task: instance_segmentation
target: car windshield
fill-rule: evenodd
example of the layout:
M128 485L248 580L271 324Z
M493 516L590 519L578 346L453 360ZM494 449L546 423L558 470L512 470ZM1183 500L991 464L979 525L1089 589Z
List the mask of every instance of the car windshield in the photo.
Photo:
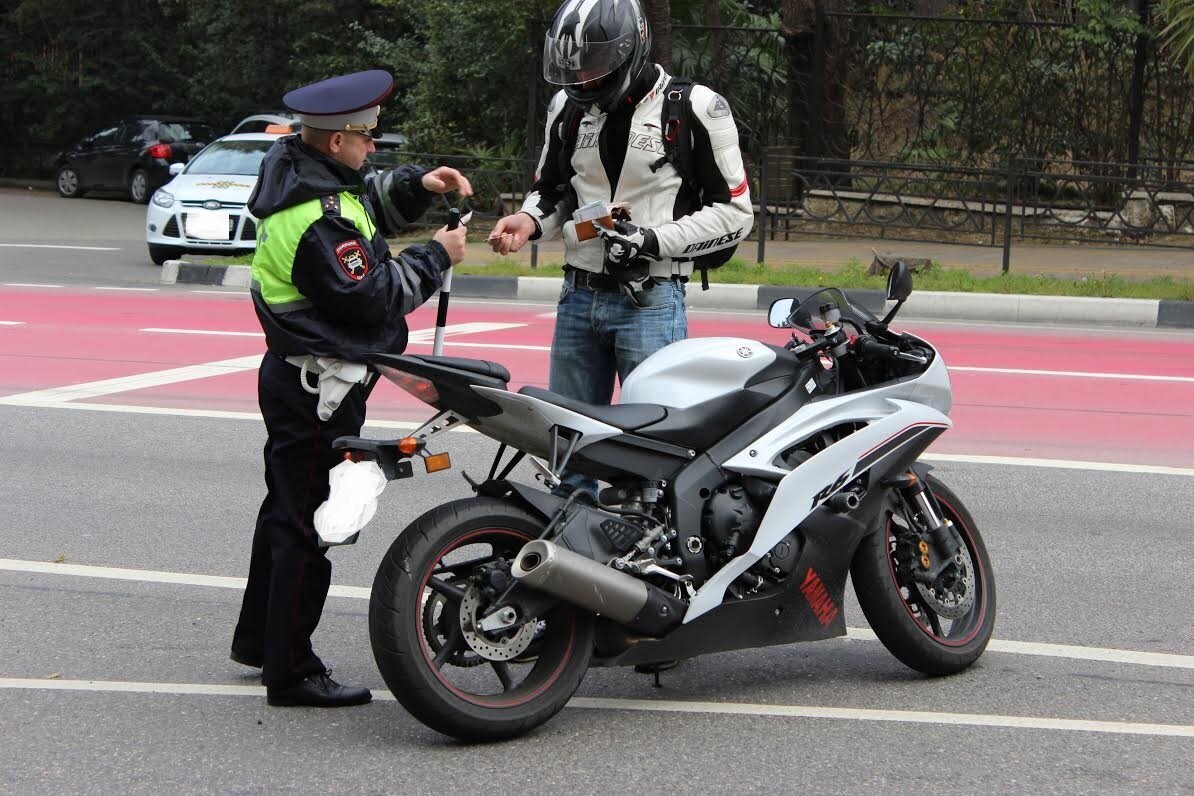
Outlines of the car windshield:
M263 158L274 142L270 140L218 141L201 150L191 161L185 170L187 174L247 175L257 176Z
M862 331L868 321L877 321L876 317L865 308L851 302L846 294L838 288L827 288L810 295L793 310L787 320L787 326L807 332L812 331L822 331L826 329L825 313L835 308L840 311L841 320L852 324L857 330Z
M200 141L205 142L213 140L219 136L211 126L201 123L177 122L160 122L158 128L158 134L161 139L168 139L174 142Z

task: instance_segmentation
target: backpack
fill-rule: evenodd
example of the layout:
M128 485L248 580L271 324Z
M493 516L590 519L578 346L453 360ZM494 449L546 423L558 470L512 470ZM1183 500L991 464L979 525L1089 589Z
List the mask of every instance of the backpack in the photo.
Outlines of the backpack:
M664 154L649 167L654 174L665 164L670 162L682 180L681 193L688 196L693 210L708 204L702 200L700 187L696 179L691 135L688 129L691 123L691 106L688 99L694 82L687 78L671 77L665 87L661 118ZM561 118L561 139L563 144L559 156L559 169L562 176L562 187L566 188L575 172L570 163L585 108L568 101ZM691 260L701 275L702 290L709 290L708 270L723 266L733 255L737 247L737 243L727 248L694 257L675 257L677 261Z

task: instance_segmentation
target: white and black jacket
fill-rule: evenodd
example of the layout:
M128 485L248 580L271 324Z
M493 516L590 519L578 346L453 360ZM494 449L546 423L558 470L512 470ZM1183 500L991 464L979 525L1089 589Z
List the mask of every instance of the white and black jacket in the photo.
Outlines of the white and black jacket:
M694 83L690 93L693 168L701 193L700 199L686 194L680 174L667 162L654 172L650 168L664 153L661 125L665 88L670 78L661 67L647 66L658 70L658 79L633 109L624 162L613 190L601 154L607 148L600 135L608 116L593 105L581 117L571 161L575 173L565 185L559 158L565 132L561 128L567 98L562 90L554 96L548 108L545 140L536 171L536 180L521 209L538 221L541 239L551 239L563 233L567 265L599 273L604 270L603 239L576 240L572 210L595 201L628 204L633 225L654 230L662 259L649 265L651 276L690 275L693 269L691 253L708 254L744 240L753 226L753 210L739 144L738 132L727 102L709 87Z

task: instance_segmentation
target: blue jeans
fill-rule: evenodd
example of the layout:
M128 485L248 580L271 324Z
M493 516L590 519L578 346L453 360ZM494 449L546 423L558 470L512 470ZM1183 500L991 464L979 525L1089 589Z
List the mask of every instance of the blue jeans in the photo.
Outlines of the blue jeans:
M575 288L569 274L564 281L559 300L550 357L549 390L573 399L595 404L609 404L612 398L615 373L620 383L647 357L670 343L686 338L685 285L677 280L664 280L637 295L637 305L623 292L597 292ZM597 481L575 473L567 473L560 492L567 493L582 487L597 495Z

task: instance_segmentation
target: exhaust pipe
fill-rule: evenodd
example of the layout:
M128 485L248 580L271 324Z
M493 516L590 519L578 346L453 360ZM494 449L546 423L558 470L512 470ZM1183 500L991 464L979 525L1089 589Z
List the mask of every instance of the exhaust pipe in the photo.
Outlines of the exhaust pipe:
M686 607L684 603L659 588L545 540L536 540L526 544L515 559L512 569L513 577L529 586L557 597L567 602L601 615L640 633L656 637L661 636L681 623Z

